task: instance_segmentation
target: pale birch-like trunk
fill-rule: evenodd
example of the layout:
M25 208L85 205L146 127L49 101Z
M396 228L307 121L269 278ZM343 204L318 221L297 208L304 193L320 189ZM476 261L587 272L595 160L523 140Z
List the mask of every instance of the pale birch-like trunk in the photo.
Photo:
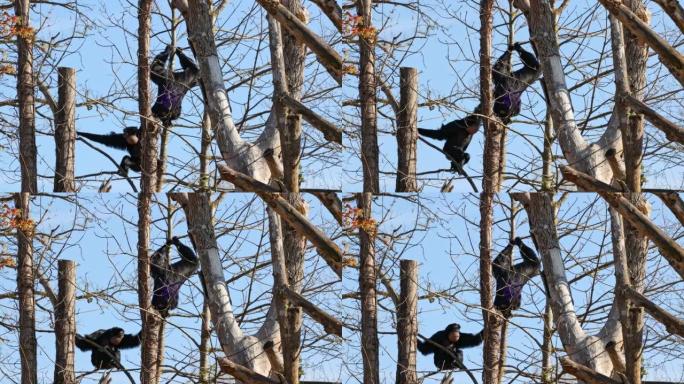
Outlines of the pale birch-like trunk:
M235 318L225 282L225 278L214 231L211 205L208 193L194 193L188 195L188 202L184 206L188 223L189 231L194 240L207 290L207 298L216 333L225 355L232 361L257 373L266 376L270 375L270 364L260 341L256 337L244 335Z
M524 205L528 217L530 221L530 230L536 240L537 247L541 255L544 274L547 283L550 303L559 336L566 352L572 360L607 376L611 376L613 365L600 337L589 335L582 329L573 304L570 288L565 275L565 270L555 223L555 212L552 200L552 195L546 193L524 194L517 193L512 196Z

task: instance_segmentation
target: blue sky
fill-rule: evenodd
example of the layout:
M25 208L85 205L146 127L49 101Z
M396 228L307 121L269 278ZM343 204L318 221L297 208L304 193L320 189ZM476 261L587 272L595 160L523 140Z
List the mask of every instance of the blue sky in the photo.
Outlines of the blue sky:
M62 237L47 251L37 244L36 255L46 255L41 261L41 268L56 291L56 260L52 266L47 263L56 257L74 260L77 264L77 295L109 288L106 297L77 300L77 331L82 334L119 325L129 333L138 333L140 326L137 292L136 228L137 214L135 199L131 196L105 195L82 195L75 204L46 197L36 199L32 208L32 217L43 217L39 226L40 232L65 231L75 225L83 229L74 232L68 240ZM251 194L230 194L224 198L217 211L217 217L226 222L217 227L221 254L224 259L224 275L227 280L259 263L269 262L268 230L259 223L265 215L262 203ZM200 320L196 316L201 313L203 297L198 277L194 275L182 288L180 306L168 320L165 331L166 337L165 363L190 372L197 367ZM244 304L249 296L254 302L244 319L246 332L251 335L261 323L260 319L269 302L272 280L270 266L259 270L251 280L249 274L227 284L235 312L238 316L245 311ZM320 327L305 316L305 335L308 343L315 342L304 351L304 377L309 380L335 380L339 377L340 353L322 353L315 348L327 345L332 338L327 338L328 342L311 340L320 331ZM40 382L48 382L52 379L54 363L54 339L51 320L41 306L51 308L49 301L43 298L38 301L38 343ZM336 277L313 251L307 255L305 287L316 288L335 281ZM0 360L13 359L17 364L16 371L0 373L0 383L11 383L19 368L16 356L16 334L1 332ZM330 312L336 313L339 293L334 283L325 291L307 296ZM153 215L152 243L151 250L157 249L165 239L166 222L156 206ZM312 219L321 229L330 228L331 216L321 210L315 200L308 196ZM122 350L122 362L127 368L139 367L140 349ZM17 289L14 270L0 273L0 292ZM76 351L76 369L79 374L91 369L90 354ZM0 300L3 316L16 319L16 301ZM179 212L173 217L174 235L185 236L185 217ZM116 373L113 377L114 382L128 382L122 373ZM96 382L100 374L88 375L83 383ZM172 382L184 383L188 381L177 376ZM172 262L178 259L177 251L172 250ZM217 341L213 339L213 347L221 348ZM245 226L245 230L231 229L236 226ZM166 203L166 197L159 194L162 203ZM137 382L138 371L132 373ZM172 380L167 374L164 380ZM189 244L186 236L182 241ZM253 257L258 252L258 261ZM44 291L39 284L37 290Z

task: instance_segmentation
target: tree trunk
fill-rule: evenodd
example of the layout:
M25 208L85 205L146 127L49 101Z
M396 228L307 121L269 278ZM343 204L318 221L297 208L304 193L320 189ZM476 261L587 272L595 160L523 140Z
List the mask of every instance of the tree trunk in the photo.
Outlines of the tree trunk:
M602 138L597 144L589 145L582 136L576 124L570 96L565 80L561 59L555 22L554 13L548 0L530 0L530 6L535 12L526 11L525 15L528 21L531 36L538 53L546 88L546 92L554 127L556 131L562 151L567 161L583 171L608 183L613 175L605 161L604 152L596 146L612 144L611 138ZM612 128L610 124L608 130Z
M418 88L418 72L416 68L402 67L400 70L400 109L397 118L397 138L398 160L396 186L396 192L418 192L416 177L416 148L417 136Z
M19 160L21 172L21 192L37 193L37 152L35 134L35 112L33 62L33 54L32 50L34 37L32 32L30 36L17 35L17 92L19 104ZM18 18L17 26L30 28L30 0L16 0L14 4L15 14Z
M375 34L370 38L358 36L360 53L359 60L359 98L361 105L361 158L364 184L363 192L380 193L379 180L379 151L377 133L377 89L375 67ZM357 13L362 19L360 27L368 28L372 27L372 0L358 0L357 5Z
M200 70L201 82L206 93L205 108L207 108L216 137L218 146L224 159L229 166L263 182L268 182L270 175L268 166L259 147L246 142L241 138L234 123L229 102L225 88L221 67L214 38L212 18L209 11L209 4L202 0L188 0L188 6L193 12L181 9L186 22L190 42L194 49Z
M55 328L56 354L54 376L54 384L75 384L74 363L74 355L76 327L75 314L76 290L76 275L75 271L76 265L74 261L68 260L58 260L58 293L57 304L55 310Z
M141 118L141 139L142 153L141 192L138 197L138 293L143 332L141 348L141 365L140 378L141 384L156 384L157 364L160 324L159 316L151 306L150 271L150 258L149 251L152 196L156 189L157 141L157 124L151 118L149 81L150 77L149 54L149 45L151 25L151 14L152 0L138 0L138 105Z
M205 296L202 313L201 334L199 353L200 353L199 362L199 384L209 384L210 367L209 362L209 356L211 349L210 339L211 337L211 330L210 326L211 322L211 316L208 303Z
M377 331L377 297L376 286L377 282L376 273L375 250L374 237L359 227L360 247L359 283L361 299L361 351L363 362L363 384L379 384L379 343ZM362 210L364 218L371 218L372 198L371 193L362 193L357 196L358 205Z
M418 284L418 266L416 261L412 260L400 260L400 280L401 284L399 304L397 310L397 328L398 350L396 381L397 384L417 384L416 365L417 335L418 331L417 320Z
M55 136L56 162L54 180L54 192L75 192L74 171L75 151L76 129L75 123L76 103L76 72L74 68L60 67L58 70L58 109L55 119Z
M513 198L522 202L530 222L530 229L536 241L538 249L541 254L544 274L547 284L549 297L558 333L565 350L573 361L577 362L605 375L610 375L613 369L611 360L605 350L604 345L598 337L587 335L581 327L575 311L570 289L567 281L556 228L554 208L551 195L544 193L523 194L517 193L513 195Z
M156 192L157 158L158 122L151 117L150 98L150 78L149 49L150 41L152 0L139 0L138 7L138 83L138 104L141 121L140 129L141 131L141 144L142 148L141 155L141 192L144 194L150 194Z
M213 216L208 193L193 193L188 195L188 202L184 207L188 223L189 232L193 237L200 262L202 274L204 278L211 315L216 333L225 355L230 357L234 362L264 376L268 376L270 371L270 364L261 344L257 338L244 335L234 316L226 285L213 226Z
M492 109L493 105L492 100L491 63L490 56L492 41L492 16L493 0L481 0L480 5L480 85L482 112L485 117L483 121L485 138L484 159L484 172L482 184L483 191L480 196L480 298L485 328L483 352L483 384L498 384L502 324L502 318L497 315L493 305L491 258L493 207L493 200L499 184L499 160L501 140L501 126L493 116Z
M17 283L19 319L19 357L21 365L21 384L37 384L37 347L35 323L35 298L33 248L32 244L33 234L33 228L25 230L17 228L18 255L17 272ZM30 193L20 193L15 195L16 208L20 209L20 220L30 220L29 210Z

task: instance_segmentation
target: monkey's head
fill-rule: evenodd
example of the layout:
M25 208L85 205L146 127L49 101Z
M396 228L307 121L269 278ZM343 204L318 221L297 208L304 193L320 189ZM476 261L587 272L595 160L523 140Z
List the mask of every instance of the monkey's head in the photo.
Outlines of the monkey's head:
M456 323L453 323L448 325L445 329L445 330L448 334L447 336L449 341L452 343L456 343L459 340L460 336L460 325Z
M136 127L127 127L123 130L123 134L124 138L129 145L134 145L138 143L139 139L139 129Z
M109 340L108 341L111 346L118 346L121 342L124 336L124 332L123 328L115 327L110 329L105 332L105 340Z

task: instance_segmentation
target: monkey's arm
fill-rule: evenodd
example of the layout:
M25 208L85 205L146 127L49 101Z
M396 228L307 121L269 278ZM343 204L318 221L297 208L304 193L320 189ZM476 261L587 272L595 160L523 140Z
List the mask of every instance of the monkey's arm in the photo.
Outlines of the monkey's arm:
M526 281L539 273L540 268L541 264L539 259L534 251L524 243L520 242L519 246L523 260L523 261L515 266L516 271L525 277Z
M142 331L139 332L139 333L135 335L129 334L125 334L122 340L119 345L120 350L121 349L127 349L134 348L140 345L141 343L141 336Z
M436 130L426 129L422 128L418 128L418 133L423 136L434 139L439 140L444 140L447 138L445 134L441 128Z
M157 55L155 57L150 67L150 77L153 82L158 86L162 86L166 81L166 70L165 66L171 53L171 47L167 46L165 50Z
M527 51L518 45L516 45L516 49L519 54L524 67L519 70L514 72L514 77L524 83L528 85L535 81L538 77L540 73L540 65L536 57L531 53Z
M494 277L498 277L507 274L511 268L510 257L513 248L513 244L509 243L497 256L494 260L492 264L492 268Z
M199 264L198 259L196 255L192 249L186 245L180 242L177 237L173 237L173 242L177 249L181 257L181 260L173 264L171 268L175 273L183 277L183 280L187 279L191 275L196 272Z
M99 143L106 145L106 146L122 150L127 150L127 144L122 134L113 132L107 135L103 135L85 132L76 131L79 136L80 136Z
M458 341L455 345L455 347L460 349L463 348L467 348L474 347L481 344L483 340L483 330L477 334L460 333L460 337Z

